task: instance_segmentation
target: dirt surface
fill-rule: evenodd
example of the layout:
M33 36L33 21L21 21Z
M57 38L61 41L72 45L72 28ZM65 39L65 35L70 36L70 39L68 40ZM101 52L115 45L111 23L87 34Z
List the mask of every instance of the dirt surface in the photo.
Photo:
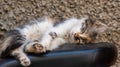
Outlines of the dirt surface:
M4 33L25 23L29 20L35 18L43 17L44 16L48 16L53 17L59 19L65 19L71 17L80 17L85 15L89 15L93 18L96 19L97 22L101 22L107 24L110 28L108 29L111 29L107 32L98 36L96 40L96 42L104 41L105 42L110 42L115 43L118 48L118 53L119 53L117 62L116 63L113 67L120 67L120 26L120 0L0 0L0 41L2 41Z

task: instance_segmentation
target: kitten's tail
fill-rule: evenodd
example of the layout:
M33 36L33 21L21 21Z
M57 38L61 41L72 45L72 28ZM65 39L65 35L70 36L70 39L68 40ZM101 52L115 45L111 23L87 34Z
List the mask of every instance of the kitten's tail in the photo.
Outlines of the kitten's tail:
M5 57L10 55L10 52L19 47L24 43L25 38L22 36L18 30L12 30L8 32L5 37L3 41L0 45L0 57Z
M12 37L7 37L7 39L6 37L0 45L0 57L4 56L3 55L3 54L9 45L12 39ZM7 54L6 53L6 55L7 55Z

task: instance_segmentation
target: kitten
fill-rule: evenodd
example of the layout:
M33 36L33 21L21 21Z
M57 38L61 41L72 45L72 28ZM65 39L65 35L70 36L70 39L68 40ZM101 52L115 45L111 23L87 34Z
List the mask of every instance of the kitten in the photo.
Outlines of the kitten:
M52 44L50 44L54 41L59 41L60 43L55 44L58 45L63 43L58 40L62 40L64 43L64 40L60 38L64 38L69 39L65 36L68 36L69 31L73 28L72 27L76 26L77 24L81 24L81 26L84 21L85 21L86 17L81 19L71 18L56 26L55 26L46 32L45 33L41 40L37 43L35 42L34 44L26 45L25 51L28 52L32 51L31 50L31 48L35 50L34 54L35 53L39 53L44 52L47 50L52 50L52 49L54 46L52 48Z
M24 66L29 66L31 63L30 59L27 56L24 52L38 53L45 52L50 50L54 50L54 49L59 47L61 45L65 43L88 43L92 41L92 37L94 33L95 35L103 32L106 30L107 26L101 23L100 24L96 23L94 23L87 18L89 17L85 17L80 19L75 18L71 18L67 20L66 20L62 23L55 26L54 25L55 21L52 19L44 19L40 21L33 21L33 23L28 25L26 25L22 28L18 28L9 32L6 37L4 41L0 46L0 55L4 57L10 55L16 57L20 63ZM84 42L85 41L87 42Z
M31 44L31 46L27 45L25 45L30 47L25 48L26 53L27 52L30 52L31 50L31 48L35 50L35 52L33 50L33 53L38 53L49 51L53 50L57 48L61 45L65 43L88 43L93 42L91 41L95 38L91 38L96 36L96 35L101 33L105 31L106 29L107 31L107 26L105 24L101 23L96 23L93 21L91 21L88 17L84 17L80 19L75 18L71 18L67 20L66 20L62 23L52 28L46 32L45 33L41 40L38 42L33 43L35 44ZM81 40L83 41L80 41Z
M30 60L24 52L24 47L28 44L34 42L36 42L41 39L41 38L46 31L53 27L55 21L52 19L48 18L44 18L39 20L30 21L30 24L28 24L22 27L18 28L15 29L8 32L2 44L0 44L0 56L3 57L10 55L15 57L23 66L28 66L32 63L31 62Z

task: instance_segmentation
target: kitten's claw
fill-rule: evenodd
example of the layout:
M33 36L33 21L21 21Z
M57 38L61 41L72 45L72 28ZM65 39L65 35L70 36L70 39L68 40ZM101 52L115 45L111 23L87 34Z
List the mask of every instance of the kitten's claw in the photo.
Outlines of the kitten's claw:
M25 57L21 57L23 58L20 58L20 63L24 66L30 66L31 62L29 58Z

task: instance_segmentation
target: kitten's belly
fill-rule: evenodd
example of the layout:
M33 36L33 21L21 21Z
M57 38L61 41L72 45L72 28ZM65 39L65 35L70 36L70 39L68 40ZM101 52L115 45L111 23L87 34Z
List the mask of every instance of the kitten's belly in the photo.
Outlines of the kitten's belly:
M38 40L42 37L41 34L36 34L38 33L34 34L31 34L26 36L27 39L30 40Z

